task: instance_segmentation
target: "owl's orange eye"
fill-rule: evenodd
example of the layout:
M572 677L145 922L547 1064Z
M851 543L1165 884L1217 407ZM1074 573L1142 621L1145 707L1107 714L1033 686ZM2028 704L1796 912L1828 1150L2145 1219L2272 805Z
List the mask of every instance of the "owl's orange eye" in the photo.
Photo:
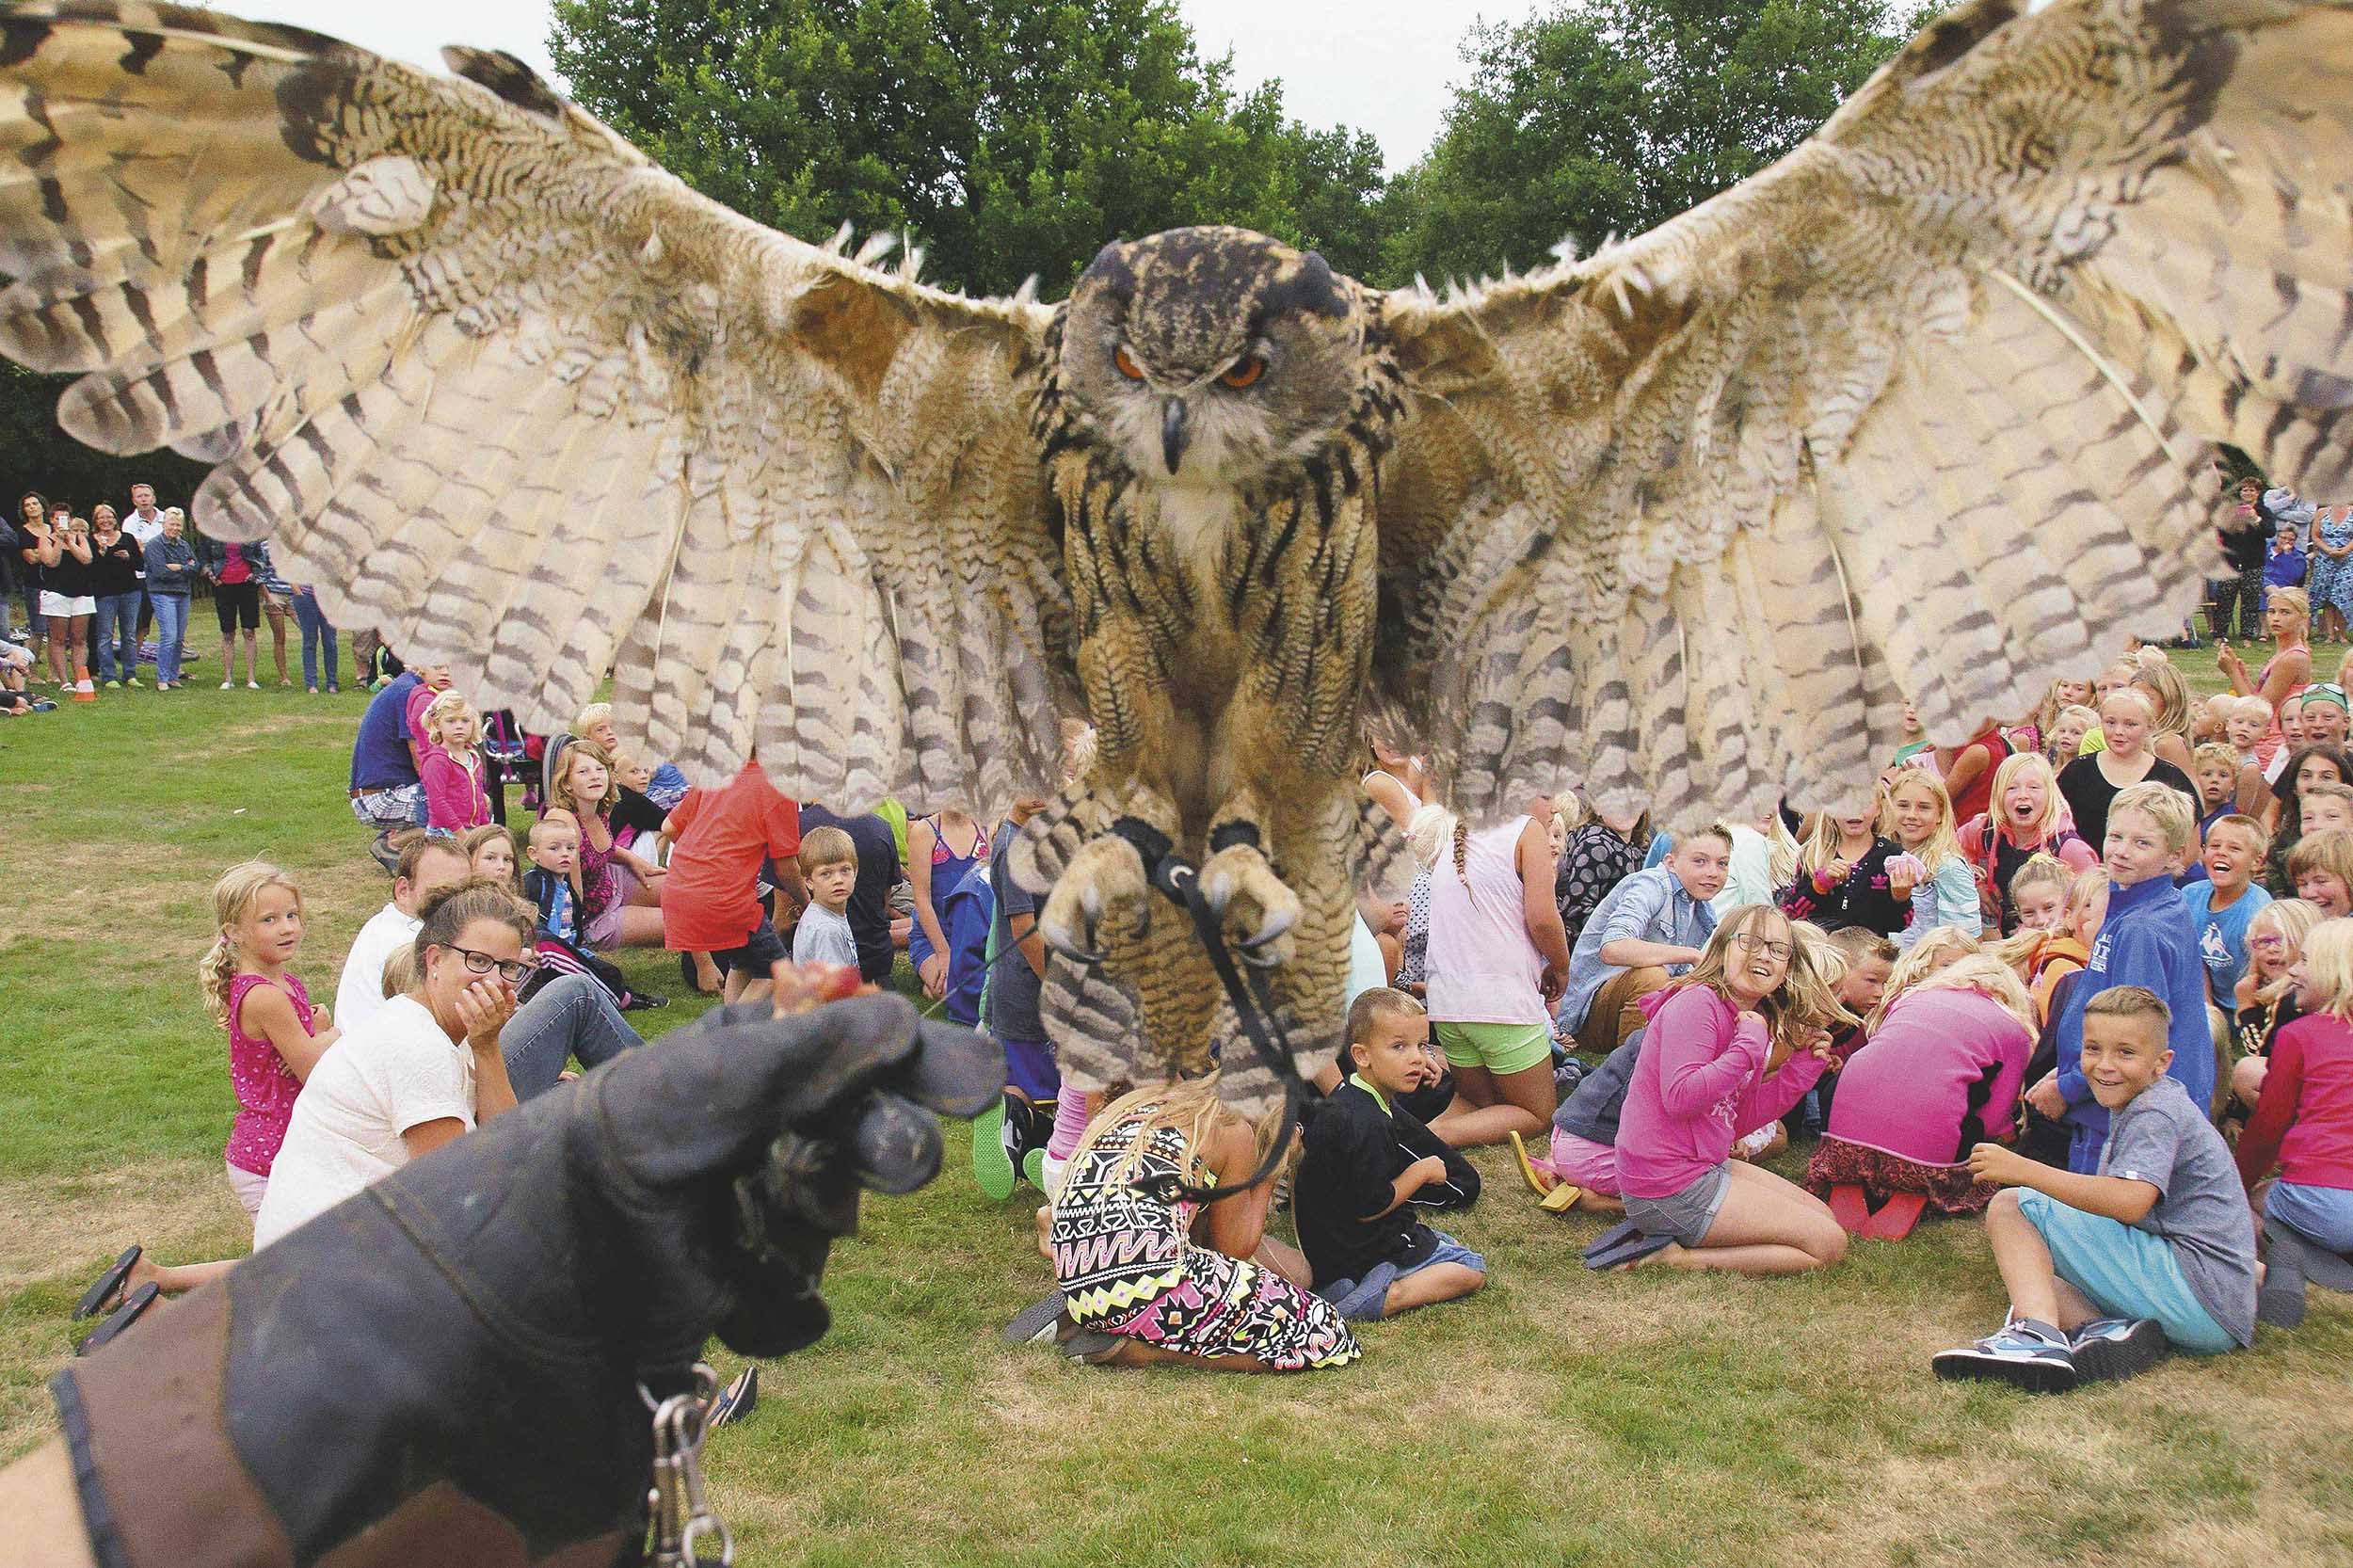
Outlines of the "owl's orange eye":
M1266 360L1254 354L1235 363L1219 378L1224 385L1236 389L1245 389L1259 381L1266 369Z
M1143 373L1124 344L1116 347L1114 353L1114 365L1122 375L1130 379L1143 380Z

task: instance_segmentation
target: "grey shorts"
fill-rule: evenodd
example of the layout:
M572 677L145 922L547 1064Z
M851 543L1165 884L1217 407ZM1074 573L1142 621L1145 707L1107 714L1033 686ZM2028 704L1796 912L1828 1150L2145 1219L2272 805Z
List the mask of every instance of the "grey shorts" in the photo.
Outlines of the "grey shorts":
M1664 1236L1688 1248L1701 1245L1726 1198L1730 1185L1729 1162L1719 1164L1675 1193L1660 1198L1641 1198L1628 1194L1623 1197L1625 1215L1647 1236Z

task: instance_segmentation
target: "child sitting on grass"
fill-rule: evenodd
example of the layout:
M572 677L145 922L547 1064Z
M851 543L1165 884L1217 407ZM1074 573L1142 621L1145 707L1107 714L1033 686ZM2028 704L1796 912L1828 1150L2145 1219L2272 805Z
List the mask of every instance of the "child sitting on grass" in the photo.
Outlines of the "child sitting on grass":
M2309 936L2321 920L2318 909L2302 900L2275 900L2256 915L2248 927L2249 968L2234 988L2233 1042L2238 1058L2232 1073L2233 1091L2238 1110L2251 1113L2266 1076L2268 1054L2280 1032L2303 1016L2294 971Z
M1889 813L1894 836L1901 851L1919 865L1912 896L1911 921L1893 936L1899 948L1909 950L1932 929L1956 928L1974 937L1983 929L1978 889L1971 868L1958 846L1953 805L1942 782L1924 769L1904 772L1888 787ZM1985 792L1991 807L1995 784L1989 784Z
M1786 917L1769 905L1748 905L1727 917L1690 972L1667 991L1643 1000L1650 1013L1648 1037L1631 1076L1616 1143L1617 1169L1628 1221L1624 1234L1609 1233L1588 1253L1588 1264L1605 1268L1645 1258L1683 1269L1728 1269L1750 1273L1792 1273L1836 1263L1846 1253L1846 1234L1822 1202L1769 1170L1730 1158L1733 1142L1785 1114L1835 1061L1829 1031L1851 1016L1837 1002L1818 959Z
M2249 922L2273 901L2268 893L2250 881L2263 865L2269 844L2259 821L2231 812L2206 826L2201 861L2206 876L2184 888L2184 899L2199 938L2199 955L2207 971L2210 1001L2225 1012L2234 1009L2234 990L2248 965L2247 935Z
M2288 856L2286 869L2297 897L2316 906L2323 919L2343 918L2353 913L2353 831L2331 829L2302 836Z
M1137 1090L1104 1108L1075 1148L1051 1207L1047 1242L1073 1332L1063 1341L1064 1353L1095 1365L1133 1366L1165 1363L1253 1373L1345 1366L1362 1354L1349 1325L1331 1303L1307 1292L1286 1270L1305 1271L1305 1261L1270 1242L1264 1232L1275 1182L1241 1187L1261 1165L1284 1119L1278 1112L1254 1125L1222 1104L1215 1072L1201 1079ZM1240 1187L1231 1196L1205 1205L1180 1188Z
M2199 934L2171 875L2188 846L2193 824L2189 800L2170 784L2148 781L2119 791L2108 808L2104 860L2109 885L2107 905L2088 962L2085 982L2074 986L2057 1025L2056 1069L2029 1091L2028 1101L2045 1116L2071 1125L2070 1169L2080 1176L2095 1170L2108 1128L2109 1113L2082 1071L2082 1009L2096 993L2120 985L2145 987L2164 999L2173 1031L2167 1061L2194 1105L2209 1104L2215 1083L2216 1059L2206 1016L2206 976L2199 952Z
M1983 952L1962 956L1889 1000L1868 1041L1847 1061L1824 1135L1808 1166L1806 1184L1849 1231L1881 1240L1899 1240L1931 1202L1940 1214L1975 1214L1984 1209L1993 1191L1977 1183L1966 1163L1972 1147L1990 1139L2006 1142L2013 1135L2018 1099L2035 1036L2032 1002L2016 974L1998 957Z
M2353 920L2329 920L2313 927L2293 973L2303 1016L2278 1033L2253 1113L2238 1143L2237 1165L2250 1200L2275 1229L2269 1265L2258 1297L2264 1320L2291 1328L2302 1320L2304 1285L2298 1247L2277 1245L2279 1226L2329 1254L2353 1255Z
M857 968L857 952L845 911L857 876L858 856L855 842L845 830L828 825L814 827L803 837L796 858L810 897L795 934L792 954L794 963L823 962Z
M2306 786L2299 793L2299 815L2303 833L2311 835L2331 830L2353 830L2353 785L2323 782Z
M1969 1163L1977 1177L2005 1187L1988 1209L1988 1236L2011 1304L2005 1326L1973 1345L1939 1353L1931 1364L1940 1379L1993 1379L2039 1392L2064 1392L2085 1380L2129 1377L2152 1365L2168 1346L2202 1354L2218 1353L2251 1343L2257 1293L2254 1237L2237 1171L2203 1104L2168 1073L2181 1022L2164 1000L2144 986L2109 985L2088 1000L2081 1012L2080 1071L2111 1126L2094 1171L2062 1172L1992 1143L1977 1144ZM2202 1000L2193 1022L2203 1037Z
M1350 1320L1371 1320L1469 1294L1484 1285L1484 1258L1419 1221L1416 1208L1466 1208L1480 1192L1478 1173L1398 1102L1420 1085L1429 1024L1422 1005L1402 992L1377 986L1357 995L1347 1016L1347 1054L1353 1072L1307 1119L1294 1190L1294 1218L1316 1291Z
M467 856L471 872L474 877L493 880L511 892L520 893L521 886L513 836L504 825L493 822L473 829L459 838L458 845Z
M2199 841L2202 844L2206 829L2215 822L2234 811L2242 765L2230 746L2223 744L2209 742L2196 747L2194 776L2201 796L2201 812L2198 826Z

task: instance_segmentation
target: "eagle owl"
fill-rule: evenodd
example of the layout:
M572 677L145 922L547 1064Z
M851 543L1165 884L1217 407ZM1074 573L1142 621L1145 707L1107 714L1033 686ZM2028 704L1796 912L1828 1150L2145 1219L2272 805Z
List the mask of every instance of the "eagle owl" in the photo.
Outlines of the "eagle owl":
M2169 634L2212 563L2217 441L2324 493L2347 474L2353 15L2345 0L1969 0L1945 13L1780 163L1652 232L1529 274L1447 292L1372 290L1258 234L1191 229L1108 246L1062 305L943 293L876 247L807 246L704 200L505 56L453 49L440 77L299 30L133 0L35 0L1 10L0 350L39 370L84 372L59 404L65 429L110 452L170 447L214 463L192 515L218 537L267 537L337 623L370 627L537 729L558 728L609 674L640 745L716 778L757 749L784 789L845 808L894 793L913 810L958 800L987 815L1050 787L1064 718L1097 726L1098 761L1024 837L1027 873L1052 881L1049 1025L1077 1088L1199 1067L1230 1027L1192 932L1146 895L1130 821L1176 846L1240 951L1263 962L1301 1068L1336 1043L1353 889L1380 857L1351 782L1369 721L1412 736L1447 803L1476 823L1565 786L1674 822L1854 798L1894 745L1907 699L1940 736L2027 710L2051 677L2089 670L2123 633ZM1229 1098L1262 1104L1275 1080L1229 1072Z

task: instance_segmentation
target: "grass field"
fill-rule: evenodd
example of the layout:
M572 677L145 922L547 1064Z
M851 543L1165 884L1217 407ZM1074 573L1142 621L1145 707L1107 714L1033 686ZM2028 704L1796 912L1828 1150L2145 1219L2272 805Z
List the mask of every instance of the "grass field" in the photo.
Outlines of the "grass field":
M2265 1330L2252 1352L2212 1362L2172 1361L2138 1382L2052 1400L1934 1383L1926 1357L1998 1322L2003 1304L1976 1225L1932 1223L1900 1247L1863 1242L1838 1270L1795 1282L1585 1274L1576 1254L1601 1223L1537 1213L1500 1155L1480 1157L1488 1195L1453 1228L1490 1258L1494 1283L1478 1298L1369 1329L1358 1367L1288 1380L1098 1372L996 1344L997 1326L1048 1286L1024 1203L987 1204L966 1176L960 1130L943 1180L911 1198L870 1202L864 1235L838 1250L827 1286L838 1326L813 1352L767 1368L759 1415L713 1442L716 1495L751 1563L1362 1563L1929 1564L1933 1563L2353 1564L2353 1425L2345 1418L2353 1304L2323 1301L2295 1336ZM259 854L287 864L306 889L311 922L296 973L329 994L349 937L387 891L344 804L346 750L362 697L215 691L219 668L209 625L194 686L181 694L135 693L0 728L0 1456L40 1442L50 1419L42 1382L69 1352L65 1313L86 1279L132 1239L169 1260L234 1255L248 1237L218 1166L231 1104L221 1037L200 1008L193 968L208 938L207 888L222 866ZM624 965L658 989L679 989L658 954ZM675 1028L699 1010L685 998L651 1021ZM2212 690L2211 664L2184 662Z

